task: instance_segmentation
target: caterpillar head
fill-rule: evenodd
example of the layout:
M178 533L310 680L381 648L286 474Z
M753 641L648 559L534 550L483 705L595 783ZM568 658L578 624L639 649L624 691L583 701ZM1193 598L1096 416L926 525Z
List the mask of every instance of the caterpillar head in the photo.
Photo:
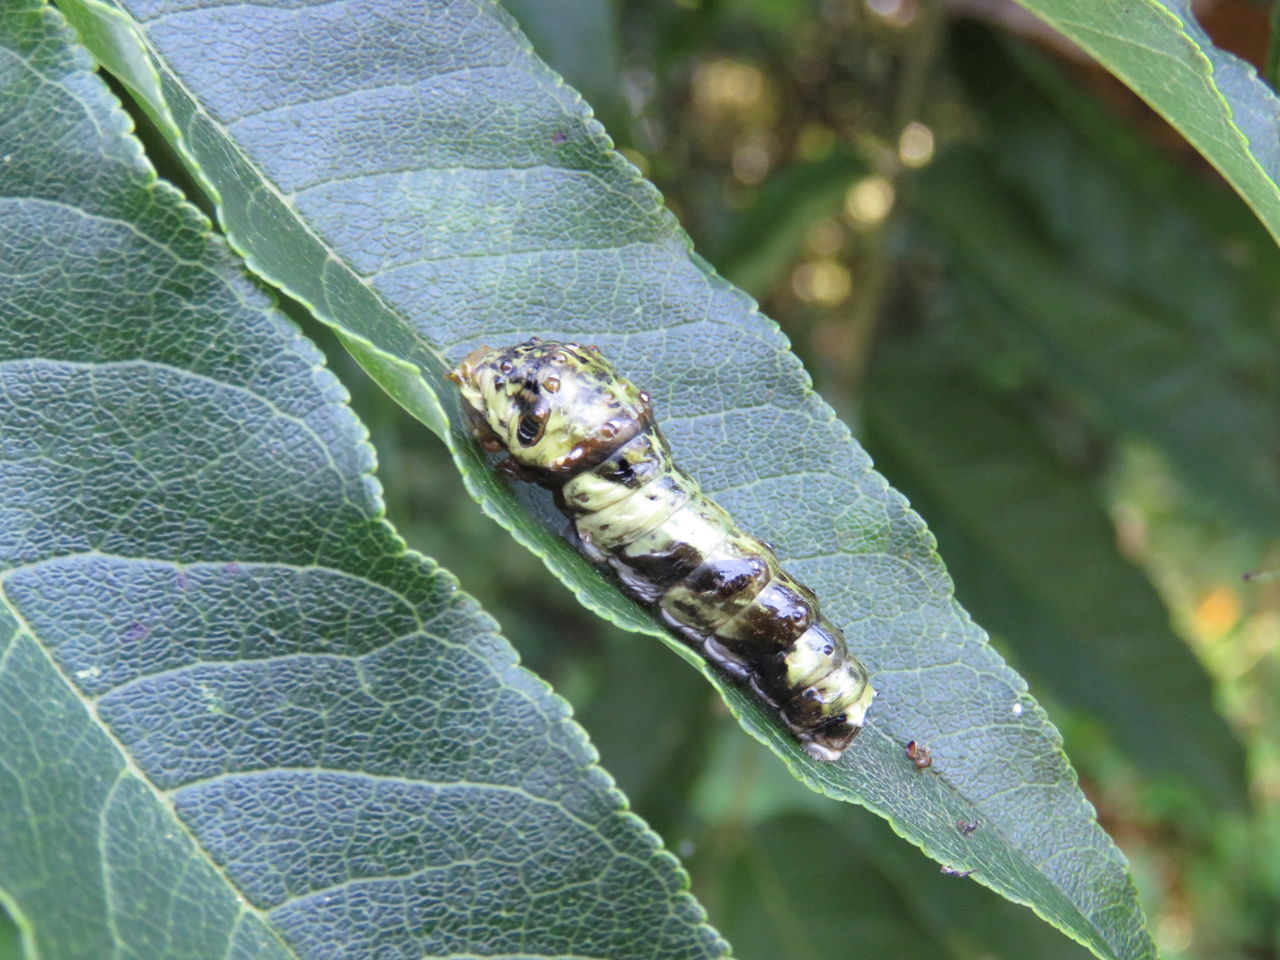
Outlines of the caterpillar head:
M596 348L533 338L510 348L477 347L448 376L461 387L463 401L481 440L497 441L518 465L549 478L570 476L597 463L650 425L649 396L620 376Z

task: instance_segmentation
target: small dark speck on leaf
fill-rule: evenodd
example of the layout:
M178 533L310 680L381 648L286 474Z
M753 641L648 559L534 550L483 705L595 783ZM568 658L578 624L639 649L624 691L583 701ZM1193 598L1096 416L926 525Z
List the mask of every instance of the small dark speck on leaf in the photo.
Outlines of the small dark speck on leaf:
M908 742L905 749L905 753L908 759L910 759L918 770L926 769L932 765L932 757L930 748L922 744L919 744L914 740Z
M568 139L566 134L561 131L556 131L552 136L552 142L557 145L565 143Z
M123 635L125 640L131 642L135 642L141 640L147 636L149 632L149 628L137 621L132 621L125 630Z
M961 878L967 878L975 872L974 870L963 870L954 867L942 866L940 872L946 876Z
M958 821L956 824L957 829L962 835L967 836L975 831L981 825L980 821L975 820L973 821Z

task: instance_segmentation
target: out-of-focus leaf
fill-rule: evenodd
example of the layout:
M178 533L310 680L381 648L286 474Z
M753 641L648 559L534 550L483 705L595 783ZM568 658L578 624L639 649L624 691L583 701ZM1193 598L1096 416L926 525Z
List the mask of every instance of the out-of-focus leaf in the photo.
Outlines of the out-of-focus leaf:
M1023 960L1085 960L1090 952L965 878L944 876L936 866L909 854L887 827L868 818L844 818L838 823L817 815L792 812L743 827L737 854L716 875L720 881L702 895L714 903L725 902L725 909L717 911L722 926L737 946L739 960L839 956L856 943L860 955L908 960Z
M918 209L942 240L962 290L971 289L996 318L994 335L1011 340L1032 359L1038 372L1084 405L1089 414L1103 425L1143 437L1163 450L1189 483L1249 523L1280 527L1280 489L1269 445L1267 424L1257 405L1234 383L1228 357L1169 311L1113 284L1045 239L989 160L966 149L953 149L921 178ZM969 336L978 336L984 327L975 323Z
M821 161L788 168L765 181L752 203L733 222L729 231L710 257L723 275L755 296L761 296L773 288L784 271L793 264L801 249L807 232L816 220L840 212L847 188L868 169L863 160L840 153L835 153Z
M0 906L0 960L21 960L23 956L19 930L11 917L4 908ZM0 894L1 902L4 894Z
M1273 91L1280 90L1280 4L1273 3L1269 19L1270 35L1267 54L1263 76L1270 85Z
M736 840L736 854L715 871L716 884L702 895L724 906L716 911L721 924L732 931L740 960L834 957L849 954L854 944L858 954L868 957L941 958L952 956L932 931L913 926L910 905L858 856L851 857L829 824L815 818L781 817L744 830Z
M49 960L484 956L713 957L727 950L686 890L687 878L612 786L563 702L516 662L514 653L448 573L406 549L385 520L364 432L314 347L274 311L197 213L151 172L117 105L56 13L40 3L17 0L0 8L0 124L8 138L0 175L0 693L0 900L22 917L33 955Z
M865 817L836 823L824 816L821 821L832 837L836 858L862 859L908 904L908 913L917 928L925 930L944 945L942 953L959 959L986 958L993 960L1019 960L1033 956L1037 960L1085 960L1087 953L1082 947L1043 925L1032 924L1026 914L993 897L990 892L960 877L948 876L907 852L886 827ZM953 825L959 834L972 838L990 825L972 821Z
M933 857L974 866L981 881L1024 903L1107 957L1148 957L1152 949L1123 859L1094 821L1049 721L959 607L923 523L885 483L819 397L777 330L746 297L709 272L654 191L615 153L576 97L533 56L504 13L487 2L330 2L308 7L130 0L115 6L67 0L85 39L178 143L216 200L228 235L253 269L317 311L392 395L450 440L473 494L599 613L662 639L716 684L738 719L816 790L874 808ZM480 342L507 343L534 334L597 343L629 376L652 390L677 456L746 526L775 543L788 566L811 585L874 673L881 693L866 732L837 765L812 762L751 697L662 630L554 533L563 523L546 492L526 485L514 490L488 469L466 435L455 392L443 377L447 363ZM901 750L913 738L933 746L934 768L920 776ZM1000 826L963 843L950 824L977 817Z
M1237 190L1279 242L1280 233L1280 100L1248 63L1214 45L1194 17L1189 0L1143 0L1133 3L1081 3L1076 0L1019 0L1028 8L1073 40L1131 88L1191 142Z
M750 17L775 32L786 32L810 22L818 10L819 4L811 0L740 0L732 4L719 6L715 13L720 16L737 16Z
M1243 751L1212 704L1212 684L1187 647L1170 631L1168 611L1141 572L1118 555L1113 528L1083 478L1060 462L1013 399L990 391L970 375L938 361L906 360L900 348L875 363L865 407L868 444L889 474L928 515L957 580L959 596L1016 652L1015 661L1064 702L1098 718L1139 764L1157 772L1172 773L1208 794L1216 804L1242 809L1246 806Z
M604 765L614 775L638 812L674 847L684 826L681 819L688 811L688 795L704 769L714 708L720 705L700 677L690 671L673 674L665 648L633 638L613 638L617 641L607 647L601 672L605 680L579 712L579 719L588 730L599 732L595 741ZM728 722L721 709L720 721Z
M694 841L691 861L701 898L729 931L741 960L771 957L823 957L837 955L855 942L867 955L924 960L939 958L1006 960L1083 960L1089 952L968 879L944 876L938 867L904 847L887 824L867 816L841 816L764 763L757 744L721 737L693 800L700 820L712 826ZM958 835L973 839L990 825L972 821L952 825Z
M959 29L951 45L953 61L982 120L982 141L989 164L1011 186L1037 228L1068 261L1182 334L1211 360L1218 379L1256 409L1269 436L1280 437L1280 338L1275 337L1280 315L1280 249L1246 205L1219 182L1181 164L1024 44L999 43L981 30Z

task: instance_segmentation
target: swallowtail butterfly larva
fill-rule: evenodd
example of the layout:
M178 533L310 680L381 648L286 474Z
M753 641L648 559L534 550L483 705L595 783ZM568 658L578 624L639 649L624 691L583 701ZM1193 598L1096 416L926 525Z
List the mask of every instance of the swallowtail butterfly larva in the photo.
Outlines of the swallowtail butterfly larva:
M459 385L472 431L484 450L508 454L499 467L512 476L548 487L571 524L575 545L593 563L611 569L626 594L651 608L669 629L765 703L812 757L829 762L837 759L859 731L875 693L862 664L848 652L844 637L821 613L812 591L783 571L771 546L741 530L727 513L704 494L695 480L677 468L654 418L648 394L620 376L595 348L535 339L507 348L479 347L466 356L449 375Z

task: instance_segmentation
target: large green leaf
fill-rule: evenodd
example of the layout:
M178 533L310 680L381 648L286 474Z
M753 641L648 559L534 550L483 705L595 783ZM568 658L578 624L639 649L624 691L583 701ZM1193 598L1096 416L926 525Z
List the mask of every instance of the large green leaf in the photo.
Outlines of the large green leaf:
M1158 447L1190 484L1249 526L1280 524L1280 477L1273 451L1280 438L1280 349L1273 332L1273 307L1280 293L1280 252L1244 207L1216 184L1199 182L1149 147L1037 57L972 30L957 35L953 58L983 119L982 156L962 152L945 158L923 177L917 208L942 237L961 289L969 294L969 340L986 354L1008 345L1033 362L1035 374L1083 401L1083 407L1100 425L1138 435ZM988 312L996 323L974 322Z
M1196 785L1220 806L1246 807L1243 750L1214 708L1210 681L1185 644L1171 632L1168 611L1142 573L1119 555L1113 526L1081 476L1057 459L1011 396L997 394L949 363L896 356L878 358L865 407L869 443L889 472L933 518L933 528L951 560L962 598L1007 640L1020 668L1045 679L1061 700L1097 718L1143 767L1173 773ZM914 386L927 380L928 393Z
M1039 373L1068 394L1104 427L1146 440L1165 452L1186 479L1246 523L1280 523L1280 500L1275 466L1268 452L1268 419L1233 376L1227 352L1213 347L1222 338L1180 321L1180 314L1134 295L1134 289L1113 285L1085 264L1078 263L1039 233L1012 192L982 155L958 148L939 161L921 181L920 210L944 241L972 314L971 329L982 330L978 317L989 313L999 338L1025 353ZM978 338L974 342L994 344L997 338Z
M817 791L870 806L926 851L1037 911L1103 956L1144 957L1153 952L1123 859L1094 821L1046 716L960 608L928 532L816 396L780 334L747 298L707 271L650 185L616 154L579 99L534 58L506 15L488 2L328 2L311 5L128 2L109 7L90 0L68 4L88 44L141 100L211 190L229 237L253 269L316 310L393 395L450 441L474 495L597 611L630 628L660 636L716 683L740 721ZM821 765L805 757L752 700L667 635L555 535L562 522L542 490L509 487L489 471L461 428L456 397L442 377L448 363L479 342L506 343L534 334L594 342L654 395L678 458L754 531L776 543L787 564L816 589L826 608L873 670L881 693L867 731L837 765ZM921 775L901 749L913 738L934 747L934 768ZM960 837L954 823L977 818L992 826L977 839Z
M372 452L318 351L273 310L195 210L153 175L115 102L55 13L34 1L0 6L0 291L0 808L0 902L18 921L28 955L50 960L456 956L712 958L727 950L685 889L688 878L616 792L563 703L517 664L512 650L447 573L406 549L383 517Z
M1140 0L1130 3L1082 2L1078 0L1019 0L1022 4L1073 40L1131 88L1185 136L1230 182L1280 242L1280 100L1249 64L1215 45L1195 18L1189 0Z

